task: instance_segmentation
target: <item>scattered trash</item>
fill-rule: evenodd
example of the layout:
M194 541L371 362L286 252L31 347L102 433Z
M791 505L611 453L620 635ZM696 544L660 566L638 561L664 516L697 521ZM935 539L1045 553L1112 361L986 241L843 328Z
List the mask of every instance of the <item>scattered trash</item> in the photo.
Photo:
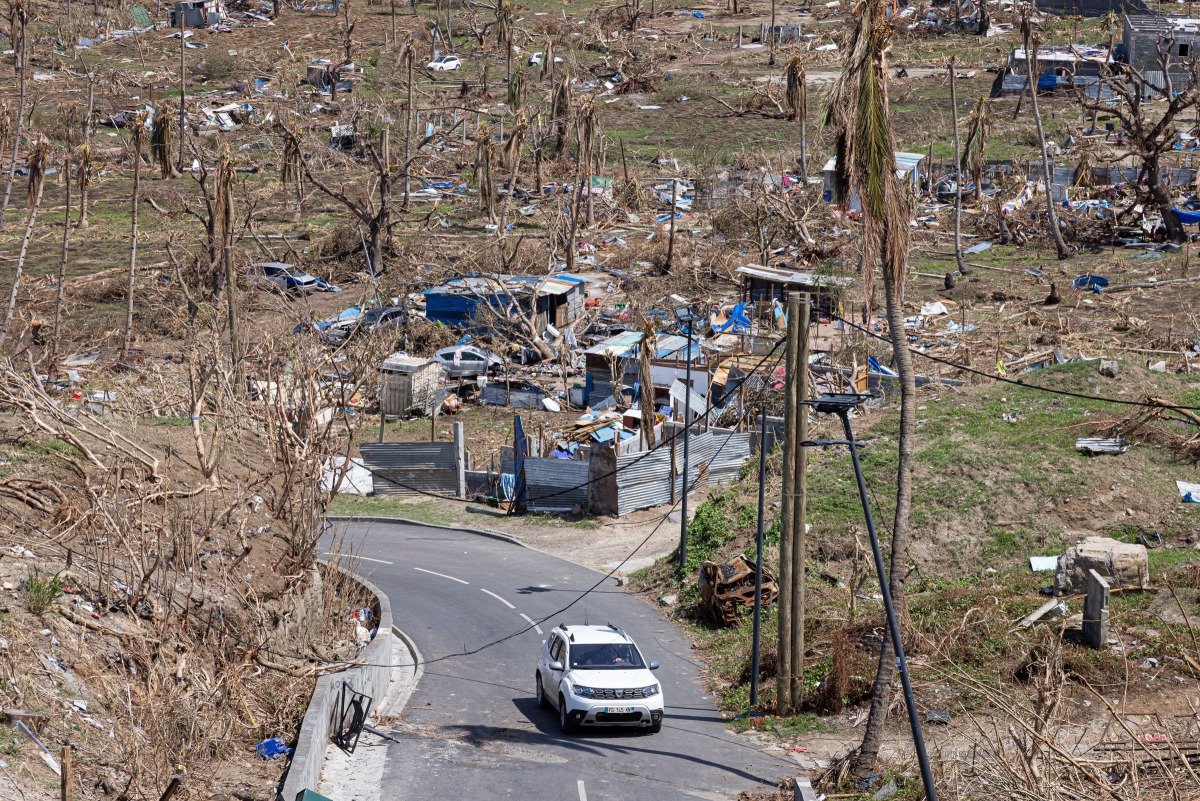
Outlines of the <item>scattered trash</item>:
M1147 369L1152 372L1165 373L1166 371L1166 363L1163 359L1157 362L1153 362L1147 365Z
M260 758L269 760L281 756L291 755L292 749L286 745L282 739L277 737L263 741L256 745L256 752Z
M1031 571L1036 572L1045 572L1057 570L1059 557L1057 556L1030 556Z
M723 625L729 626L735 624L740 608L753 608L755 592L755 566L743 555L739 554L728 564L718 564L708 560L702 565L699 576L699 585L702 603L712 617ZM762 605L767 606L773 603L778 594L778 586L774 577L764 568L762 576Z
M1069 612L1069 608L1066 602L1058 599L1048 601L1021 620L1017 625L1018 628L1027 628L1037 622L1050 620L1067 615Z
M950 711L929 709L926 714L926 722L941 725L948 725L950 721L951 715Z
M1141 664L1142 669L1153 669L1158 668L1159 664L1159 660L1155 658L1151 657L1147 657Z
M985 241L972 246L964 250L963 251L963 255L974 255L990 249L993 243L990 241Z
M1115 378L1119 371L1119 363L1115 360L1101 360L1099 366L1098 370L1101 375L1111 378Z
M1186 482L1177 480L1176 485L1184 503L1200 503L1200 484Z
M1123 438L1081 438L1076 440L1075 450L1092 455L1099 455L1106 454L1111 455L1124 454L1129 448L1129 443Z

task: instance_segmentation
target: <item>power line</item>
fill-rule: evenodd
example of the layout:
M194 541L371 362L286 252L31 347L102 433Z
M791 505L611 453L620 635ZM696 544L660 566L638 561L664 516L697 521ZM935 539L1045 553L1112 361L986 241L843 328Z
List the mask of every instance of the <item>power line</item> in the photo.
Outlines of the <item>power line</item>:
M931 361L998 382L1026 388L1057 395L1092 401L1143 408L1193 412L1200 412L1200 407L1192 407L1114 398L1087 394L1031 384L1024 381L990 373L909 347L910 352ZM833 315L834 318L875 339L892 344L890 338L874 332L841 316Z

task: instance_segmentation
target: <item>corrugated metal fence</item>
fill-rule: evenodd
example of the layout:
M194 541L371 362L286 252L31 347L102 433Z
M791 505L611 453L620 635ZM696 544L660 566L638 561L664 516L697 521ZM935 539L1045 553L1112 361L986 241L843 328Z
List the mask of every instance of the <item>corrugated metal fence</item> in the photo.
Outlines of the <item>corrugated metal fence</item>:
M619 516L641 509L673 502L681 496L683 485L683 454L682 439L677 437L671 446L661 447L647 455L645 451L616 456L617 512ZM742 466L751 455L757 436L755 432L739 432L718 429L691 435L689 445L689 483L692 491L708 486L729 483L736 478ZM676 471L672 481L672 464Z
M571 511L577 504L582 511L588 509L589 462L552 458L525 458L524 463L527 507L530 511L551 512Z
M419 494L424 492L456 494L458 485L454 443L363 443L360 448L363 461L373 474L375 495L398 495Z
M739 474L743 464L749 459L754 440L758 437L757 432L731 432L725 434L714 432L714 452L709 468L710 484L724 484L733 482Z

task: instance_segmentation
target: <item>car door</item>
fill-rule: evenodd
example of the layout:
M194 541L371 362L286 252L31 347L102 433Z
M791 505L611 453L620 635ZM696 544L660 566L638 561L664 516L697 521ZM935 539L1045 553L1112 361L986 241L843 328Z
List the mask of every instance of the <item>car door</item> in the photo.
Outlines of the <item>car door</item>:
M554 662L561 662L565 668L566 649L564 640L557 635L553 635L551 647L549 651L549 658L546 668L546 675L543 680L543 687L547 697L556 708L558 705L559 686L564 671L553 670L549 665Z

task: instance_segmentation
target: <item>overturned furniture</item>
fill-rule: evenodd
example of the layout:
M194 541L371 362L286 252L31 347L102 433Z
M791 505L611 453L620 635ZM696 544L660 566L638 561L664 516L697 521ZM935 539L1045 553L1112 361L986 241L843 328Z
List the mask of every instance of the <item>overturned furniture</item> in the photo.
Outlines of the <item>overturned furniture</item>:
M705 609L716 621L725 626L731 626L736 623L739 608L753 609L755 593L755 566L743 555L737 555L730 564L720 564L710 561L705 561L700 570L699 583L702 603ZM762 578L762 603L764 607L773 603L778 595L779 589L774 577L764 568Z

